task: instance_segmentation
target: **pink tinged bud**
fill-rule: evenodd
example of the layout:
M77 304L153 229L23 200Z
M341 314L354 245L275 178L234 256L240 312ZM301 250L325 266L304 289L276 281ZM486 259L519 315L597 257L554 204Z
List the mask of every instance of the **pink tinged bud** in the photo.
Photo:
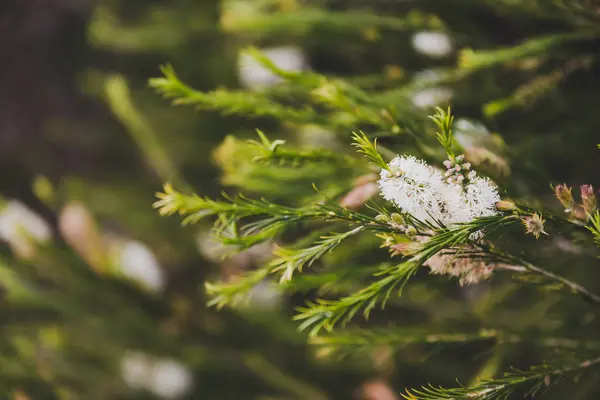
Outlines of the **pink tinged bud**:
M446 168L450 168L452 166L452 162L449 160L445 160L443 163L443 164Z
M555 194L560 203L562 204L565 209L571 210L575 203L574 199L571 192L572 189L567 187L565 184L555 186Z
M104 257L106 252L105 244L103 240L93 217L86 207L82 204L78 202L71 202L62 209L59 215L58 221L59 229L67 244L72 248L96 271L100 272L105 261Z
M413 255L418 252L418 245L414 242L404 242L402 243L398 243L390 246L390 251L392 256L400 255L405 256Z
M595 193L592 185L581 185L581 192L582 206L586 214L591 214L595 212L597 208L597 197Z
M464 163L462 167L466 170L469 170L471 168L471 164L467 162L468 163Z
M458 162L462 162L464 160L465 156L463 155L459 155L454 159Z
M536 213L535 212L532 216L523 218L522 221L526 229L526 234L532 234L537 240L541 234L547 235L544 229L545 221L541 216Z
M462 183L464 180L465 179L463 175L458 175L456 178L456 180L460 183Z
M461 166L460 165L456 165L454 168L456 172L457 170L457 172L461 170Z
M365 203L379 192L379 188L377 184L373 182L369 182L355 187L349 192L346 195L340 202L340 206L353 210L358 209L364 205Z

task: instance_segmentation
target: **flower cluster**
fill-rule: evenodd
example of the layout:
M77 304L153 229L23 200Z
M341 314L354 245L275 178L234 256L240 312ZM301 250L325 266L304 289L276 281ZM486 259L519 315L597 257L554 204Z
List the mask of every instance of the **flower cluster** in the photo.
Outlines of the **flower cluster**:
M465 158L464 155L459 155L452 160L448 160L444 161L444 165L447 169L445 176L448 183L455 184L464 184L476 177L476 172L471 169L471 164L467 162L464 162Z
M459 282L461 286L467 284L475 284L490 277L494 269L495 265L480 259L474 259L470 257L462 257L456 254L442 254L438 253L427 260L426 264L430 269L432 274L442 274L460 278Z
M435 225L441 224L446 227L471 221L476 218L496 215L498 211L496 205L500 200L497 189L489 179L479 177L461 155L448 160L444 164L447 169L445 174L421 160L411 156L399 156L390 162L388 169L382 170L379 182L383 197L399 208L402 212L422 221ZM475 283L487 278L491 275L494 265L480 260L474 260L469 257L457 257L456 255L436 254L426 262L433 274L442 274L459 277L461 284ZM413 231L412 241L399 243L386 243L393 255L409 255L418 250L420 243L428 239L424 236L415 236ZM400 228L407 228L399 214L394 213L387 223ZM477 232L471 237L475 240L483 237L483 232Z
M440 223L448 227L454 224L469 222L476 218L497 215L495 205L500 199L497 189L489 179L479 177L475 172L470 170L468 163L463 163L464 158L460 156L446 163L449 174L443 175L441 171L412 156L399 156L390 162L388 170L382 170L379 182L383 197L403 211L420 220L435 224ZM464 171L468 171L465 178Z

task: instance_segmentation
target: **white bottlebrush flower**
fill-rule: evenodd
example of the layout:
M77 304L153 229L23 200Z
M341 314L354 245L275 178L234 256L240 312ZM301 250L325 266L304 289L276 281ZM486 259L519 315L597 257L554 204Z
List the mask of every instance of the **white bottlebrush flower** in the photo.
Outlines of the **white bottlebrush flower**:
M501 200L496 187L489 179L476 176L470 178L469 184L465 186L463 193L464 202L468 211L468 220L463 222L467 222L480 217L487 217L495 215L498 213L495 204Z
M438 220L445 223L451 223L449 211L458 208L453 204L461 201L461 188L457 185L450 185L444 181L444 177L440 171L428 165L423 161L411 156L398 156L389 163L392 172L382 169L379 183L383 197L405 212L422 221Z
M456 224L469 222L477 218L497 215L496 203L501 200L496 187L489 179L479 177L462 155L443 162L447 169L445 174L412 156L398 156L389 163L389 171L385 169L381 171L379 183L383 197L405 212L418 219L434 224L438 221L450 228ZM489 277L493 271L494 265L480 260L448 254L439 253L428 259L426 263L434 274L442 274L459 277L461 284L476 283ZM414 247L403 243L390 246L397 254L412 254ZM483 232L479 231L472 234L471 238L475 240L482 238ZM427 237L414 237L415 243L425 242Z
M497 215L496 204L500 199L496 186L489 179L478 177L474 171L469 171L470 165L464 162L462 155L455 158L462 163L455 165L449 161L445 163L448 169L445 174L412 156L400 156L392 160L389 165L392 172L385 170L381 170L379 184L383 197L405 212L420 220L434 223L438 220L446 226L469 222L477 218ZM474 239L481 237L481 231L473 235Z
M125 276L139 283L147 289L154 292L158 292L164 287L165 281L163 272L154 254L147 246L142 243L137 241L129 240L124 243L119 253L118 264L121 273Z
M280 82L282 79L274 74L246 52L242 52L239 57L238 62L239 79L241 84L245 87L252 90L257 90L274 85ZM275 65L282 70L289 72L299 72L305 69L306 63L305 57L303 53L299 48L292 46L284 46L265 49L261 50L262 54L270 60Z
M427 108L446 103L450 100L454 92L450 89L442 87L434 87L432 88L428 88L418 91L412 95L412 102L416 107L421 108Z
M51 239L52 235L51 229L48 223L41 217L19 201L15 200L9 200L0 212L0 238L8 243L17 254L22 257L31 257L35 251L36 244L46 243Z
M452 43L451 39L447 34L440 32L429 32L423 31L415 34L412 38L412 44L416 51L433 58L441 58L449 55L452 50Z

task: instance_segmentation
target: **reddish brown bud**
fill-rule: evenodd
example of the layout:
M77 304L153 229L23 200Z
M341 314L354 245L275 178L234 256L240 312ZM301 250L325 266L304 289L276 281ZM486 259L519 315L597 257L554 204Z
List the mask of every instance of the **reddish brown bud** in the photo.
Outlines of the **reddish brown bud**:
M581 192L582 206L586 214L591 214L595 212L597 208L597 197L595 193L592 185L581 185Z
M560 203L562 204L566 211L571 211L574 206L575 202L572 193L572 189L566 186L565 184L555 186L555 194Z

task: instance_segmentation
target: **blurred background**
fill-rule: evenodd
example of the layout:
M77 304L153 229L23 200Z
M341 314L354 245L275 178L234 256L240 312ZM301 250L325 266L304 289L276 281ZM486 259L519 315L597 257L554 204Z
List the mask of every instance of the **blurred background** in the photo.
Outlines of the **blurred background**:
M294 203L298 193L309 193L311 183L329 180L330 170L301 172L249 169L240 158L240 143L229 134L252 139L256 127L305 147L320 146L334 150L347 146L351 130L376 125L317 110L315 118L274 118L220 111L216 100L199 110L173 106L148 86L148 79L161 75L160 65L172 64L182 81L203 93L226 87L263 98L266 89L285 106L303 105L302 88L284 87L277 92L281 80L244 51L253 45L283 71L311 71L349 82L397 108L388 129L371 128L393 152L428 153L427 145L385 138L396 129L420 131L432 106L451 104L460 121L457 138L510 194L540 204L552 204L550 183L599 184L598 150L600 118L597 70L599 5L593 1L554 2L550 1L317 0L1 0L0 9L0 149L2 210L0 214L0 279L3 289L0 304L0 397L15 400L56 399L399 399L400 390L430 382L447 385L496 374L510 365L526 365L539 356L534 350L497 348L483 341L446 350L417 345L398 353L384 345L345 359L330 356L326 348L311 346L290 317L295 305L303 303L302 292L287 297L267 282L254 288L248 305L236 311L207 309L203 283L208 279L228 279L260 262L271 250L263 245L222 261L226 250L211 240L208 224L181 227L179 218L161 218L151 204L167 180L180 189L215 197L225 188ZM428 307L445 314L433 322L479 327L482 320L510 323L534 331L550 327L567 332L598 323L588 314L558 323L551 293L544 303L524 305L532 294L520 292L502 318L486 314L497 302L485 284L456 292L451 302L435 296L417 284L412 297L423 299L422 315L395 308L388 317L418 323ZM538 257L567 265L580 257L598 265L595 257L559 235ZM592 399L599 388L593 379L587 379L568 398ZM558 37L503 53L492 53L534 37ZM357 250L365 260L370 244L346 251L347 262ZM599 278L582 272L576 276L600 287ZM553 257L553 248L572 254L568 260ZM510 296L514 287L505 285L500 296ZM561 304L559 310L574 310L574 303ZM457 316L467 307L469 323ZM316 96L331 96L324 85ZM348 181L352 173L336 171Z

